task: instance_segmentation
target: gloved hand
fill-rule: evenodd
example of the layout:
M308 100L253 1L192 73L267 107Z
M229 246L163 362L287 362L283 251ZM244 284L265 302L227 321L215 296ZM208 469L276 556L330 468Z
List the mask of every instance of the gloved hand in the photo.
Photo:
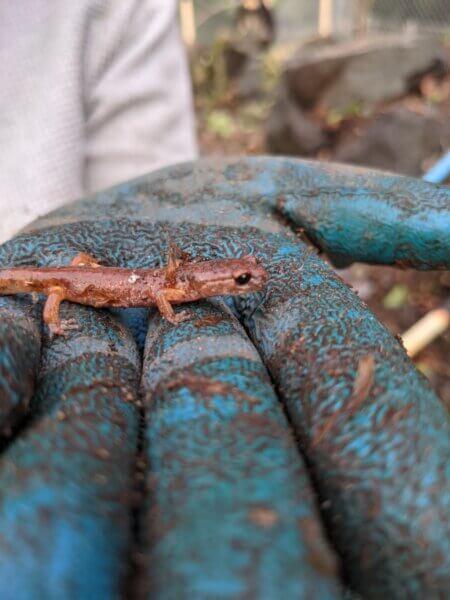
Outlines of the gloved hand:
M129 328L130 316L63 303L63 317L76 319L80 327L67 338L50 338L41 322L40 307L25 297L0 299L0 413L5 433L0 465L0 598L111 598L146 594L159 598L338 598L349 588L369 598L442 598L450 594L450 444L448 415L422 375L412 365L400 344L325 263L291 229L300 228L339 264L360 260L393 264L400 262L420 268L450 268L450 191L415 180L357 169L280 159L247 159L183 165L131 182L52 213L0 248L0 265L65 265L79 252L87 252L106 265L156 268L165 260L168 239L191 254L209 259L253 254L263 263L271 276L266 290L250 297L193 303L194 319L173 327L152 310L148 324L143 312L133 312L135 334L148 327L143 362ZM29 412L24 410L34 390Z

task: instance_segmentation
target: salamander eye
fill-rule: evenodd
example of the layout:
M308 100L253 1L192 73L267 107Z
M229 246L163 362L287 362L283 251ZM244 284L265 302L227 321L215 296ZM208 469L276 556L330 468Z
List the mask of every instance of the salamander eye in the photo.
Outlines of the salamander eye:
M250 273L242 273L234 278L234 279L238 286L239 285L245 285L250 281L252 276L251 275Z

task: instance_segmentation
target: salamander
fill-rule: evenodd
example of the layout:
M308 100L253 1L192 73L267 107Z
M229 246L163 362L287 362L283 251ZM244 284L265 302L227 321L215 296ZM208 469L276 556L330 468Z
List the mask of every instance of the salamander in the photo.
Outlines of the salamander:
M145 307L156 306L164 317L172 323L177 324L190 317L188 311L174 312L172 305L215 296L245 294L263 289L267 281L267 273L253 256L222 260L190 261L188 255L171 244L167 264L164 268L149 269L141 268L137 269L103 266L93 257L85 253L78 254L69 266L55 267L16 267L0 269L0 295L12 295L20 293L43 294L47 296L42 316L51 333L61 335L77 324L61 321L59 313L61 301L68 301L94 307Z

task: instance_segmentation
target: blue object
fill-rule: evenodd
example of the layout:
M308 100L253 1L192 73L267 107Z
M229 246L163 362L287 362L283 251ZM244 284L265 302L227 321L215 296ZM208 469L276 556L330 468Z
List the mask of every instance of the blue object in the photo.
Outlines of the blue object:
M448 153L444 156L433 165L423 177L425 181L438 184L444 182L450 175L450 152L446 152Z
M33 223L25 232L0 247L0 265L63 265L83 250L107 265L155 268L166 260L168 238L194 256L209 259L253 254L263 263L271 276L266 290L252 296L191 304L192 319L175 327L150 310L143 361L127 323L142 345L147 313L137 312L120 314L63 303L63 317L76 319L80 327L66 338L49 339L41 320L41 307L24 298L3 298L0 303L0 418L4 435L0 465L0 599L156 597L160 598L340 598L350 589L366 598L437 598L450 596L450 429L447 411L397 341L298 233L304 234L340 264L355 260L428 269L450 268L450 190L419 180L356 168L265 157L199 162L172 167L125 184L59 210Z

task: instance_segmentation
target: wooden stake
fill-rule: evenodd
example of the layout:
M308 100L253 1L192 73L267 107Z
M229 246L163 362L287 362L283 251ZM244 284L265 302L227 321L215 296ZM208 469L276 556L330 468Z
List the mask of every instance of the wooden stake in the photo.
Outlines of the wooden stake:
M430 312L417 322L401 336L405 348L409 356L413 357L434 340L445 332L450 326L450 309L446 307L441 307Z
M192 48L196 41L196 30L195 13L194 4L193 0L181 0L180 5L180 19L182 35L184 41L188 48Z
M318 31L319 35L323 37L327 37L331 35L333 28L333 0L320 0L319 9L319 14Z

